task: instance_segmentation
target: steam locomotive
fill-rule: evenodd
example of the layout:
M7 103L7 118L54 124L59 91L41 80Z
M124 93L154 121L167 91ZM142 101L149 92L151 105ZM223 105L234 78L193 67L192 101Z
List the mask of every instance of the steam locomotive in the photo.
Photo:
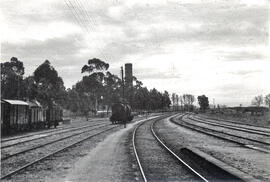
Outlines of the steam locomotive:
M111 107L112 109L112 114L110 118L110 120L112 123L113 124L124 124L128 122L132 121L133 117L134 116L130 113L132 112L131 107L129 104L121 102L117 102L119 103L113 103Z

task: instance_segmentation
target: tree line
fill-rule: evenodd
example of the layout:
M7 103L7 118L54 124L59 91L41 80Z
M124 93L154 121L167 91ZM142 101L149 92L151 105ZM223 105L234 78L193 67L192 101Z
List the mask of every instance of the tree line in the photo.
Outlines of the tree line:
M192 111L196 108L195 107L193 104L195 100L195 99L194 95L188 94L179 95L175 93L172 93L171 99L172 101L172 105L174 109L177 108L177 110L182 109L180 110ZM251 105L253 105L257 107L261 107L264 104L268 106L270 109L270 94L268 94L264 96L263 95L259 95L254 97L251 102ZM209 108L209 99L205 95L201 95L197 97L197 101L200 107L200 111L204 111ZM220 108L222 106L218 104L216 108ZM226 107L224 104L222 107ZM240 106L241 108L241 103Z
M37 99L43 106L48 107L55 103L75 113L79 113L87 116L91 112L95 113L100 109L109 109L109 107L112 103L121 101L127 102L136 110L149 110L168 109L171 103L168 91L161 92L154 88L149 90L147 87L143 87L143 83L135 77L133 77L134 86L125 88L123 93L124 82L116 75L112 74L109 70L109 64L97 58L89 59L87 63L81 67L82 79L80 80L70 88L66 89L62 78L58 74L56 70L48 60L46 60L36 68L32 75L24 77L24 73L25 69L22 61L18 60L16 57L12 57L10 61L1 63L1 98L8 99L33 100ZM98 108L102 106L104 108Z
M266 103L264 104L270 107L270 94L267 94L264 98L263 95L261 95L255 96L251 102L251 104L256 106L259 107L264 103Z
M1 98L8 99L31 100L37 99L42 105L47 106L51 106L54 102L62 104L65 99L66 94L63 80L62 79L54 68L48 60L47 60L39 66L36 69L33 74L27 77L24 77L24 71L25 69L22 61L18 60L16 57L12 57L10 61L8 62L1 63Z
M179 110L189 111L193 111L195 108L194 104L195 100L195 96L191 94L184 94L179 96L178 94L174 93L173 92L171 97L172 103L172 105L175 110ZM205 95L201 95L197 97L198 104L199 104L201 112L202 111L204 111L209 108L209 102L208 97L205 96Z
M109 110L111 103L122 101L124 96L126 102L128 102L134 110L161 110L168 109L171 105L174 108L181 108L184 110L190 111L194 110L195 95L187 94L179 95L175 93L172 93L171 98L169 93L167 91L161 92L154 88L149 90L147 87L144 87L142 82L135 77L133 77L133 87L128 87L126 86L123 93L123 88L125 81L123 81L116 75L112 74L109 70L109 64L97 58L89 59L85 65L81 67L82 78L70 88L65 89L63 80L58 74L57 70L51 65L50 61L46 60L36 68L32 75L25 77L24 76L25 69L22 61L18 60L16 57L12 57L8 62L1 63L1 98L8 99L33 100L37 99L43 106L48 107L53 104L56 103L69 110L76 113L87 115L91 112L96 113L98 109ZM255 97L252 101L252 105L260 106L264 103L270 107L270 93L264 97L261 95ZM201 110L204 111L209 107L209 99L204 95L197 96L197 100Z

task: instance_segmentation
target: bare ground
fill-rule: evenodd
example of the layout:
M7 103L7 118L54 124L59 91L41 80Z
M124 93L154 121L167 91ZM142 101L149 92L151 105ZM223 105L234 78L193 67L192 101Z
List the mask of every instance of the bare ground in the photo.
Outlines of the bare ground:
M63 181L67 182L72 181L137 181L140 175L136 169L134 169L136 165L129 155L127 155L126 150L128 144L126 142L134 126L136 123L128 124L127 127L120 130L106 137L104 141L100 143L93 149L84 157L77 161L64 178L58 179L52 179L47 181Z
M248 124L249 124L257 126L261 126L270 127L270 112L267 112L263 114L265 115L253 115L253 116L249 113L239 113L233 114L223 113L225 114L217 113L207 113L199 114L203 117L209 117L214 119L218 119L231 120L235 122L243 123Z
M238 169L243 172L263 181L267 181L270 177L270 155L268 154L262 153L241 147L241 146L212 137L180 127L172 123L168 120L165 120L165 122L159 122L159 132L165 139L166 137L166 142L171 143L175 147L179 149L185 147L189 147L196 148L207 153L217 159L233 167Z

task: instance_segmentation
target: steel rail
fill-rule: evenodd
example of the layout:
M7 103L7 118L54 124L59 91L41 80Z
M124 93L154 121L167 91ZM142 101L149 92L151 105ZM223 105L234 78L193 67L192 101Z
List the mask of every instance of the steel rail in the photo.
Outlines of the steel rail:
M82 142L98 135L106 132L110 130L114 129L118 127L121 127L121 125L118 125L113 127L99 132L89 136L79 141L73 143L56 151L46 155L46 156L40 158L21 167L3 176L1 176L1 180L9 177L16 174L17 173L27 168L28 167L33 165L49 157L54 155L55 154L63 151L67 149L68 148L70 148ZM153 119L159 116L155 116L148 119Z
M201 133L217 138L234 143L235 143L244 147L247 148L258 151L266 153L270 153L270 151L267 149L260 148L258 147L253 146L255 147L253 147L244 143L231 139L223 137L213 133L211 133L197 129L193 127L189 126L186 126L189 124L187 123L186 122L187 125L185 125L173 120L174 119L170 119L171 122L182 127L195 131ZM184 121L183 120L181 121L185 123Z
M163 116L155 116L151 117L147 119L146 119L136 126L134 130L133 129L132 140L133 149L136 159L137 163L139 166L140 172L142 176L144 182L147 182L147 179L142 166L138 155L135 142L137 129L143 124L148 121L152 120L158 117L161 118L165 117Z
M247 132L260 135L266 136L270 136L269 132L255 129L249 128L238 126L227 124L222 123L218 123L214 121L211 121L207 119L196 117L188 117L189 119L200 122L208 124L215 126L218 126L230 129L233 129L239 131Z
M260 126L247 123L241 122L241 121L239 122L231 120L229 120L218 118L214 118L206 116L202 116L204 117L199 117L201 118L213 120L220 121L224 121L224 122L236 124L244 126L248 126L255 127L259 129L259 128L263 130L259 130L262 131L265 129L269 130L270 128L270 127L266 126Z
M152 120L156 118L151 118L144 120L144 121L137 125L133 131L132 137L132 141L133 149L136 159L138 165L140 170L140 172L144 182L147 182L148 181L144 172L139 156L137 151L135 142L137 129L146 122ZM166 118L167 116L166 117L162 116L161 117L156 120L158 120Z
M74 146L80 143L96 136L106 132L107 131L114 129L120 126L114 126L114 127L101 131L95 134L89 136L83 139L73 143L56 151L46 155L46 156L40 158L21 167L3 176L1 176L1 180L2 180L13 175L14 175L19 172L27 168L28 167L33 165L47 158L65 150Z
M145 182L147 182L147 179L141 164L137 151L135 143L136 132L138 128L139 127L145 122L149 120L145 120L145 121L136 126L136 127L133 131L132 142L133 146L133 150L138 164L139 166L140 172L144 181Z
M57 132L63 130L61 131L66 130L68 130L73 128L77 128L79 126L73 126L69 127L59 127L55 129L42 131L30 134L28 134L20 136L14 137L3 139L1 139L1 144L6 143L6 142L20 139L30 137L32 136L45 134L50 133ZM104 121L100 119L98 120L95 121ZM92 120L91 122L93 122Z
M270 145L270 143L268 142L266 142L250 138L244 137L238 135L232 134L225 132L220 131L208 128L201 126L195 124L189 123L186 121L181 120L184 122L184 123L195 126L196 127L209 130L215 132L224 134L230 136L239 138L244 140L248 140L254 142L260 143L266 145ZM192 118L188 118L188 119L193 120Z
M104 123L94 124L95 125L90 125L79 127L73 127L76 129L67 129L53 133L48 134L48 135L35 138L34 138L27 140L22 141L15 143L7 145L5 145L3 146L2 144L1 149L2 149L15 146L16 145L17 145L24 143L29 142L36 140L41 139L55 135L62 134L69 132L77 131L78 130L87 128L96 126L105 124L105 121Z
M172 155L185 166L193 173L202 180L206 182L207 182L209 181L198 172L189 165L182 159L176 154L167 146L165 145L157 135L153 128L154 124L159 120L154 121L151 125L151 131L156 140ZM171 116L170 118L172 118Z
M29 148L16 153L14 153L10 155L4 156L6 157L1 157L1 161L7 160L7 159L18 155L21 154L37 149L51 144L67 139L75 136L89 132L94 130L100 128L107 126L110 126L109 125L105 125L105 124L99 127L93 128L89 130L84 131L79 133L74 133L76 134L69 135L65 137L54 140L43 144L38 145L34 147Z

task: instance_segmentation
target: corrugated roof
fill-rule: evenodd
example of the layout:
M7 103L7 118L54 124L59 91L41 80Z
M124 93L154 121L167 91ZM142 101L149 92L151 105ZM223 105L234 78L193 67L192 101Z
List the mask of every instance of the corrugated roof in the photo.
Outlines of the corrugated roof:
M38 107L42 107L40 103L36 100L34 101Z
M8 103L12 105L27 105L28 107L29 104L23 101L19 100L11 100L3 99L3 101Z
M28 105L31 107L41 107L41 105L38 101L34 100L35 101L27 101Z

